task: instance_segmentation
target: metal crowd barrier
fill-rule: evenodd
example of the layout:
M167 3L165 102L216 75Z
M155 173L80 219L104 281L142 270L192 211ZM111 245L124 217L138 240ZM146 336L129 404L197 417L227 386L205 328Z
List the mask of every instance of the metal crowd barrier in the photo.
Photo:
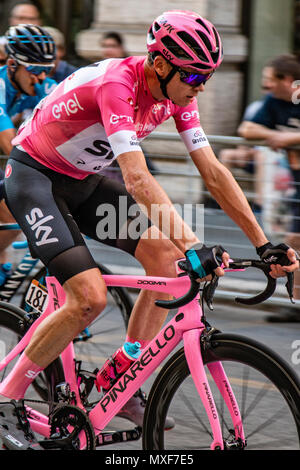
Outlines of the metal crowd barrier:
M192 229L204 236L204 242L209 245L222 244L230 253L232 257L252 257L256 256L254 249L249 241L240 230L213 201L191 159L185 150L180 151L181 147L177 146L177 150L165 151L166 145L182 141L177 133L161 132L153 132L145 141L151 142L152 150L148 152L146 144L144 150L147 157L152 163L155 168L151 170L174 202L179 205L188 205L193 214L191 219L199 224ZM266 234L273 242L284 242L291 219L290 206L292 202L300 202L293 197L294 184L291 179L287 185L288 169L281 166L283 155L272 151L261 141L248 141L238 137L210 135L208 139L213 148L217 146L216 155L221 148L236 147L241 145L255 147L263 153L264 168L263 172L264 178L262 182L263 194L262 212L255 214ZM117 252L113 249L89 240L88 244L91 248L96 259L109 265L114 271L119 272L126 268L126 272L142 272L139 263L127 254ZM223 286L218 294L224 299L232 299L238 294L259 290L264 278L257 278L257 273L250 270L245 275L246 282L242 282L240 274L232 274L222 281ZM253 186L255 175L247 173L242 170L232 170L235 178L242 188L250 204L254 200L255 194ZM281 279L278 285L275 297L269 300L269 304L289 305L286 295L284 286L285 280ZM119 175L121 169L117 167L110 169L110 176ZM0 157L1 167L5 166L6 157ZM275 180L282 177L282 188ZM200 217L194 217L197 210L201 212ZM300 300L296 302L296 307L300 307ZM161 147L155 143L161 141Z

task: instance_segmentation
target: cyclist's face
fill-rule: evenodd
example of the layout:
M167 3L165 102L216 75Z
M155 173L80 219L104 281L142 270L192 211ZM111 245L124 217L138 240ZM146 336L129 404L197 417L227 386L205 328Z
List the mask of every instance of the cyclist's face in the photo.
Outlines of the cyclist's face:
M125 53L122 46L115 39L111 38L106 38L106 39L102 41L101 48L101 56L103 59L114 58L121 58L125 57Z
M31 96L35 96L36 94L34 87L34 84L43 82L46 77L46 73L44 72L40 73L39 75L35 75L31 73L26 70L25 66L19 65L15 75L15 79L19 84L24 92Z

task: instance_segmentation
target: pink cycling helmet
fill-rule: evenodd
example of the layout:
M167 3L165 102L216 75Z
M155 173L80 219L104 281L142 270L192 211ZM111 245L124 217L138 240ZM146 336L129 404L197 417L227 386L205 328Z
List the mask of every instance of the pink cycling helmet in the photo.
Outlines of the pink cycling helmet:
M193 69L199 73L213 71L218 68L222 61L223 57L223 51L220 37L215 27L207 20L195 13L190 11L173 10L165 12L155 19L150 28L147 37L147 48L150 53L159 53L172 64L181 67L188 67Z

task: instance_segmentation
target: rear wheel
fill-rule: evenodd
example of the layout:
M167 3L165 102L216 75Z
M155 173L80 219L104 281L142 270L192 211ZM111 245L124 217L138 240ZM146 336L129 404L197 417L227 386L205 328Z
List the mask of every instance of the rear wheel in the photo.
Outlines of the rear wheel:
M247 443L245 449L272 450L286 450L299 449L300 431L300 388L298 378L285 362L263 345L249 339L233 335L214 334L207 348L203 348L203 360L206 365L217 361L221 361L227 375L240 409ZM143 447L148 450L175 449L209 449L212 442L212 433L206 413L189 372L183 349L181 349L166 364L155 381L148 399L145 413L143 435ZM235 449L244 447L235 441L232 422L224 401L208 370L207 374L219 416L226 449ZM164 431L164 424L167 414L175 416L176 426L167 432Z

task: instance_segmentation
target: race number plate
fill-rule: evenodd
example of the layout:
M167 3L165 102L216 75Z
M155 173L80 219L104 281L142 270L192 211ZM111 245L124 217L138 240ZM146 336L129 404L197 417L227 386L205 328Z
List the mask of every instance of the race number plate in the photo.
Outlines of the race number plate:
M25 300L28 305L36 310L40 313L44 312L47 306L48 300L48 293L46 288L41 285L38 281L34 279L31 283L31 284L27 292Z

